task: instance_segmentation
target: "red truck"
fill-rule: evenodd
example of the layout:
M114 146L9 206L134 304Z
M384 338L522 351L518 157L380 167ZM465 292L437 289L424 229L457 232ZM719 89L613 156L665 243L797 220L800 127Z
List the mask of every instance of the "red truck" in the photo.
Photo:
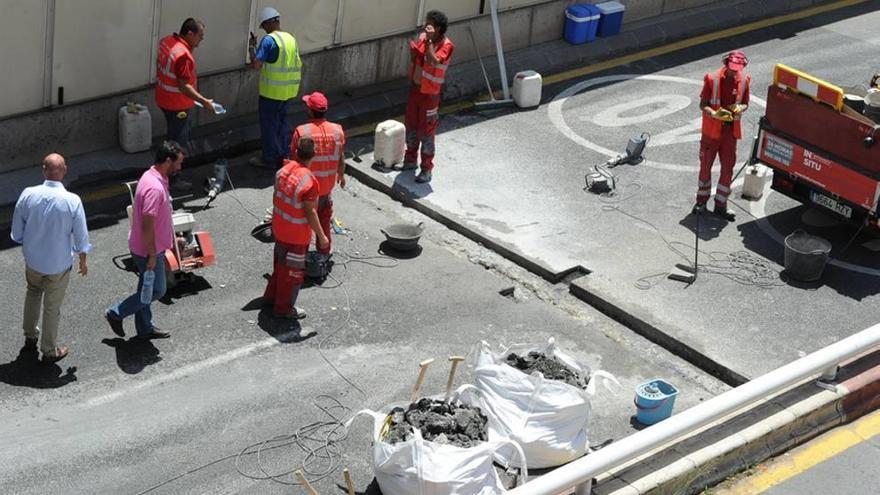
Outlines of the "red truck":
M871 119L845 105L843 91L838 87L778 63L774 70L774 83L769 87L765 114L760 120L759 129L749 163L763 163L773 170L772 188L798 201L819 205L849 220L879 233L877 205L880 197L880 127Z

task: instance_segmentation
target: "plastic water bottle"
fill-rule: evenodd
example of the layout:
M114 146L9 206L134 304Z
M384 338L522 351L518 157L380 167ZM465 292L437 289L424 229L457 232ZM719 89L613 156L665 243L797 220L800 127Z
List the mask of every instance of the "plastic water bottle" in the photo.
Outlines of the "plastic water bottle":
M155 277L155 274L153 270L147 270L143 276L143 282L141 291L140 296L140 301L144 304L151 304L153 297L153 285Z

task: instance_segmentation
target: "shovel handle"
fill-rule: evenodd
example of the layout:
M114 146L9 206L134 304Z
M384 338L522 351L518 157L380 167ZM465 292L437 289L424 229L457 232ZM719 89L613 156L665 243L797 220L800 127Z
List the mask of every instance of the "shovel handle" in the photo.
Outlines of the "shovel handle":
M448 398L451 394L455 376L458 365L465 359L463 356L450 356L447 360L451 362L451 367L450 372L447 383L446 390L446 397Z
M302 485L308 495L318 495L317 491L316 491L305 477L301 470L297 470L293 473Z
M353 484L349 469L345 468L343 471L343 474L347 489L348 495L356 495Z
M433 359L428 359L420 363L420 371L415 385L412 391L410 402L415 402L418 397L418 394L424 380L427 369L430 364L435 360Z

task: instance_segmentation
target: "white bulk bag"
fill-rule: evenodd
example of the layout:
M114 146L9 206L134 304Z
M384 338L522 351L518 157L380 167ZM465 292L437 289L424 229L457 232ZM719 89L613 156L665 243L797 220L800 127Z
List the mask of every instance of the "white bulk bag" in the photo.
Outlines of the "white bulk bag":
M560 466L588 453L588 425L591 413L591 398L596 393L596 383L600 378L609 391L616 392L621 386L611 374L603 371L593 371L556 347L555 340L551 338L547 343L514 345L498 353L493 353L486 342L482 342L474 352L469 364L473 367L475 385L478 392L469 397L470 405L480 407L487 416L490 441L501 438L513 440L521 446L529 466L534 469ZM538 372L528 375L506 363L505 359L508 354L526 355L533 351L553 357L584 376L591 377L586 390L555 380L546 379ZM518 457L507 447L495 452L495 459L502 465L518 466Z
M355 414L346 426L351 424L360 414L373 417L373 470L383 495L492 495L506 493L501 480L493 465L493 455L498 448L507 447L513 452L518 452L519 458L524 460L522 450L515 442L508 439L485 442L471 448L463 448L447 444L440 444L424 440L419 430L414 430L413 439L393 444L382 441L382 430L391 411L394 407L408 408L409 402L386 406L378 412L363 410ZM523 461L521 484L527 479L527 468Z

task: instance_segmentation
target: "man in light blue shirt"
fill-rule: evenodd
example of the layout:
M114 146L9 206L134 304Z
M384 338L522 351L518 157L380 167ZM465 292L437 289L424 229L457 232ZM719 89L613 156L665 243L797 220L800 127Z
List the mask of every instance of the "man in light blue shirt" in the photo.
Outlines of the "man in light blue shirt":
M69 283L69 275L72 267L74 254L79 256L79 275L84 276L88 273L87 254L91 250L83 206L79 196L67 191L61 182L67 173L67 167L62 155L53 153L45 157L42 164L45 180L43 184L26 188L19 197L14 211L11 230L11 240L21 244L25 260L27 289L24 307L23 325L26 351L36 352L40 332L37 326L42 306L42 338L39 343L43 363L54 363L68 355L68 347L56 345L61 306Z

